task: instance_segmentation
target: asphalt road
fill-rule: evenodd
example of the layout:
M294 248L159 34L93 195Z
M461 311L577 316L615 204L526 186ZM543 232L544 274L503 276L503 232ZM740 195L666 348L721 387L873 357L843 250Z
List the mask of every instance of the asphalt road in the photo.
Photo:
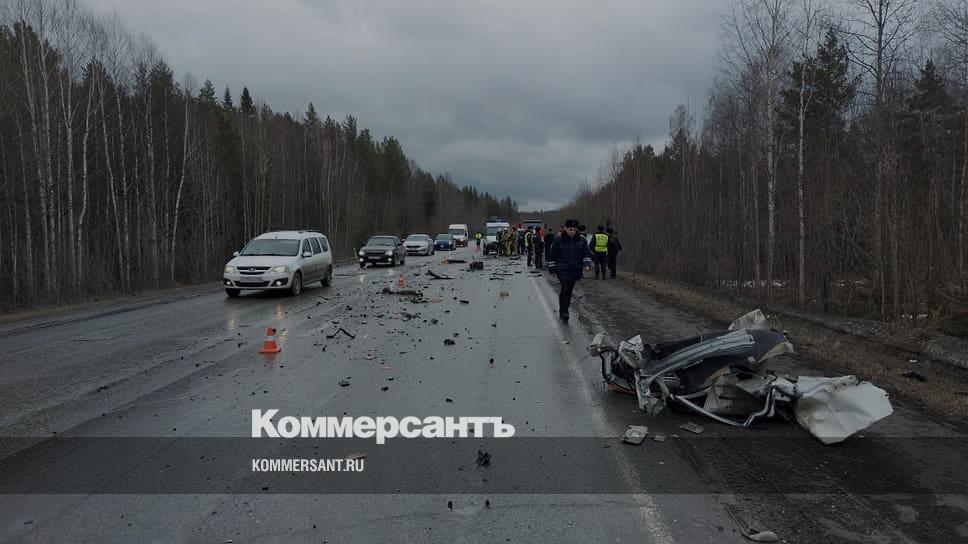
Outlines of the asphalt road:
M469 271L466 264L443 264L444 252L431 257L411 257L399 268L339 267L331 287L309 286L299 298L257 293L229 300L220 289L206 288L134 304L124 303L3 325L0 337L0 542L675 542L745 542L740 532L749 527L772 529L787 541L920 541L920 534L968 535L962 477L948 474L948 486L923 484L910 503L944 500L945 515L918 534L894 520L936 514L896 499L878 506L874 498L911 492L910 479L892 479L902 490L864 473L864 458L884 444L858 439L848 448L826 450L792 425L777 425L750 439L750 430L723 430L701 420L708 432L694 437L676 429L679 422L696 419L677 414L651 420L636 409L634 399L602 391L597 361L585 358L584 348L593 331L642 325L658 335L686 335L717 324L648 300L633 301L639 310L616 322L612 308L630 308L629 291L620 284L582 282L572 324L562 325L555 318L556 295L553 284L518 261L486 259L484 271ZM396 439L385 445L362 439L267 440L249 438L252 410L279 409L281 416L499 416L516 428L514 439ZM343 456L364 452L366 469L358 474L253 474L249 460L255 457ZM671 438L631 447L618 440L627 424L643 424ZM270 358L258 354L268 326L278 328L281 353ZM390 293L403 272L407 288L422 291L423 303ZM811 467L770 466L771 447ZM829 505L843 502L856 525L828 512ZM490 465L478 466L474 455L483 449L493 455ZM449 256L470 261L474 249L462 249ZM943 451L964 451L957 436ZM431 280L428 270L451 275L449 280ZM892 456L879 470L899 470ZM849 474L823 472L827 464ZM939 427L937 441L953 436Z

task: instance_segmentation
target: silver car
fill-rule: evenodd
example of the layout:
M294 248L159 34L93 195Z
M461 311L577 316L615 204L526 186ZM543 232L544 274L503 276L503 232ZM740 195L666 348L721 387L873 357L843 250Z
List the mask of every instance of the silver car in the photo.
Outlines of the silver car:
M433 255L435 252L434 241L429 235L423 234L412 234L406 238L404 245L408 256L409 255Z
M333 270L333 256L330 244L326 236L316 231L278 231L263 234L253 239L225 265L223 273L223 284L228 297L237 297L242 290L284 290L293 295L298 295L305 284L319 281L325 286L331 285Z

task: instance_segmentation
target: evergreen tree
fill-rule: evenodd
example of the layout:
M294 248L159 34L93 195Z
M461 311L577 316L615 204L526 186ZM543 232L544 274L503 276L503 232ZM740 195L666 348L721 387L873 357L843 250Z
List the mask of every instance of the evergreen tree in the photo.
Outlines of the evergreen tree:
M256 112L252 98L247 87L243 87L240 99L240 110L244 118L254 118Z
M200 89L198 97L199 101L204 105L214 107L216 104L215 91L211 80L206 79L203 85Z
M224 91L222 103L221 105L224 110L229 111L234 111L234 106L229 87L226 87Z

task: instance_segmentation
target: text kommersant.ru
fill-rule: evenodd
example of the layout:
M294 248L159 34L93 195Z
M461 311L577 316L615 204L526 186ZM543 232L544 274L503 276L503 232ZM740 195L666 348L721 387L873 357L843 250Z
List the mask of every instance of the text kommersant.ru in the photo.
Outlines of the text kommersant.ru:
M285 416L273 421L279 409L259 410L255 408L252 412L252 438L375 438L377 444L384 444L387 439L399 436L405 438L467 438L472 432L475 437L485 437L489 428L494 438L509 438L515 435L513 424L505 423L501 417L451 417L429 416L423 419L411 416L401 418L391 417L377 417Z

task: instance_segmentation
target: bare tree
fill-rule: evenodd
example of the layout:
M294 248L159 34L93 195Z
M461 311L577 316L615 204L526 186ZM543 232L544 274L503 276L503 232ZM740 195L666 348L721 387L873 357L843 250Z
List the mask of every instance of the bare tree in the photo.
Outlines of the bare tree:
M960 78L962 98L968 104L968 0L941 0L934 5L933 19L945 40L950 44L960 65ZM968 106L963 111L963 153L957 191L958 198L956 231L957 247L957 269L963 288L968 280L965 258L965 218L968 211L968 196L965 191L968 186Z
M805 144L805 125L807 113L813 98L808 84L813 75L809 65L812 53L816 48L825 25L825 7L820 0L801 0L795 34L795 38L798 43L797 55L800 66L799 81L795 82L798 90L797 119L798 134L797 157L797 186L798 252L797 262L798 280L797 300L801 305L805 303L806 269L806 229L804 196Z
M792 36L793 4L782 0L734 0L732 13L725 25L728 37L732 45L727 54L736 73L756 70L763 82L761 101L765 110L763 131L766 139L762 143L765 153L767 180L767 289L771 294L773 285L776 238L777 143L776 124L776 107L785 67L789 60L789 52Z
M886 177L893 151L887 148L889 143L886 133L888 129L885 105L886 86L897 71L898 65L905 60L911 41L918 29L919 0L852 0L846 15L848 24L842 31L850 38L852 59L871 77L873 88L873 110L874 158L873 171L875 179L872 207L873 216L874 268L875 290L880 293L880 311L883 318L887 314L886 268L889 264L895 290L898 285L898 259L895 242L896 235L889 235L891 252L890 263L885 262L884 237L885 225L889 230L896 231L896 227L888 215L897 204L892 188L886 186Z

